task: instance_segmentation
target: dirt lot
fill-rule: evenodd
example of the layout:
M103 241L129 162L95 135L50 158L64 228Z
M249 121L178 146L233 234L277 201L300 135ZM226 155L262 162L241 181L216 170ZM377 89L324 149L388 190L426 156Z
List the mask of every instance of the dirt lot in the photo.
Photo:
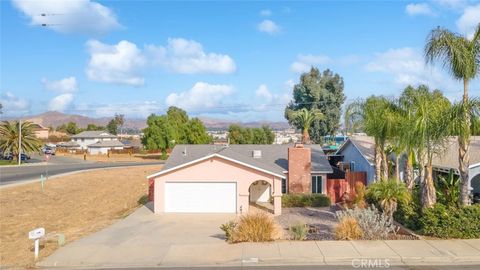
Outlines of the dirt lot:
M131 154L133 155L125 154L111 154L110 157L106 155L87 155L86 158L88 161L105 162L140 162L159 161L161 154ZM84 159L84 155L80 154L57 153L58 156L63 156L73 158Z
M141 167L122 169L107 169L71 175L51 180L46 183L43 193L39 183L33 183L14 187L0 188L0 267L13 266L20 267L33 266L33 241L28 239L28 231L38 227L44 227L47 233L54 232L64 234L67 243L99 230L127 215L139 206L138 200L148 192L146 176L157 171L162 167L156 166ZM40 251L40 258L45 257L52 253L59 245L55 242L47 242Z

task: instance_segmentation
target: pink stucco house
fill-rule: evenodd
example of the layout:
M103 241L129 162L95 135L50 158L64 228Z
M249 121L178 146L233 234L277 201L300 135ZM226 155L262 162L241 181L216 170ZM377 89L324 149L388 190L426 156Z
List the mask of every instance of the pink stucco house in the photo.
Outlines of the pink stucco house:
M261 204L272 203L275 215L281 214L281 198L284 193L326 193L326 175L332 172L332 168L320 146L316 145L298 145L176 145L162 170L148 177L150 184L150 196L154 203L154 213L247 213L251 204Z

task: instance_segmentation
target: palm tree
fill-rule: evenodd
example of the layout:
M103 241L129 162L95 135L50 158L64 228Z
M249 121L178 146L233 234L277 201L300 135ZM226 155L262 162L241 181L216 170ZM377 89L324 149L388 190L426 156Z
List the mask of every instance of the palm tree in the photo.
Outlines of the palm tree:
M353 134L358 129L362 128L363 122L363 111L362 106L363 102L359 100L355 100L347 105L345 108L344 117L345 135Z
M310 141L309 130L312 124L315 120L319 120L323 119L324 115L321 113L319 109L313 109L309 110L305 108L303 108L297 111L292 111L286 112L290 115L289 119L295 119L299 122L302 127L302 143L308 144Z
M432 207L436 202L436 196L435 187L433 181L433 171L432 160L434 155L441 155L445 148L445 143L449 135L448 125L449 127L449 114L451 105L447 98L438 90L433 91L429 91L428 87L424 86L420 86L412 95L412 104L409 129L411 129L411 137L416 139L415 148L417 150L418 160L420 167L420 174L422 190L422 204L423 208Z
M21 124L21 144L19 148L19 122L17 121L2 121L0 125L0 149L5 153L12 153L18 160L19 149L22 153L29 152L35 152L40 150L41 144L40 140L35 136L34 129L34 124L31 122L25 122Z
M462 180L460 198L462 204L465 205L469 204L468 175L469 159L470 124L471 120L468 110L468 94L469 82L479 74L480 54L480 23L479 23L471 40L470 39L440 27L433 29L428 37L425 49L426 62L431 63L435 60L440 60L443 64L450 72L455 79L463 81L463 100L461 108L461 117L456 121L461 121L462 125L458 131L459 153L459 169Z
M407 204L411 198L407 188L405 184L394 179L389 179L391 180L387 180L371 184L367 190L367 196L372 198L379 203L384 213L388 216L393 220L393 214L397 209L398 203Z
M363 105L364 125L365 132L370 136L373 136L375 141L375 180L377 181L381 179L387 180L389 175L388 170L388 163L385 151L387 140L392 135L396 122L393 107L393 103L385 97L378 97L372 96L367 99Z

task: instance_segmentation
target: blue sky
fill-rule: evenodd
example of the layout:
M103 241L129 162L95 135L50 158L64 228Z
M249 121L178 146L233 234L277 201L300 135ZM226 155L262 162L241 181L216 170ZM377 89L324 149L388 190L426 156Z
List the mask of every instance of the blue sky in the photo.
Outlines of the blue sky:
M189 114L243 121L264 120L283 121L283 110L301 73L313 65L321 69L329 68L344 78L347 100L365 97L373 94L395 96L407 85L423 83L442 90L452 101L461 98L461 83L452 80L440 65L426 66L421 52L428 32L439 25L468 36L476 23L480 23L480 2L443 0L435 1L317 1L298 2L278 1L179 2L167 1L34 1L0 1L1 13L1 41L0 101L4 107L4 116L25 115L54 110L98 117L122 113L131 118L145 117L151 113L162 113L169 105L182 106ZM480 84L477 80L472 83L471 96L480 96Z

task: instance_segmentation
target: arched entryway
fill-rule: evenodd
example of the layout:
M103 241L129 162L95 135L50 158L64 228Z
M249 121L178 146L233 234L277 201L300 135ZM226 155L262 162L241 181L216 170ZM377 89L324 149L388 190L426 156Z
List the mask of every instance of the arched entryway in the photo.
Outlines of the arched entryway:
M272 187L270 183L264 180L257 180L252 183L249 188L249 201L250 205L260 209L265 210L269 212L273 212L272 195Z

